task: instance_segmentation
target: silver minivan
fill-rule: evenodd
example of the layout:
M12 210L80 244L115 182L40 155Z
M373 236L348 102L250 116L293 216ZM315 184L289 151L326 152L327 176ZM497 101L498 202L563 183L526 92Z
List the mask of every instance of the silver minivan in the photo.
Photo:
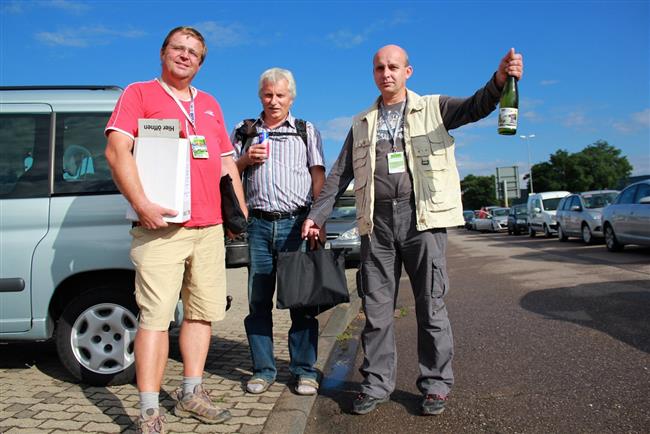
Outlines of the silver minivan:
M595 239L603 239L602 212L603 208L612 203L618 194L618 190L595 190L567 196L560 201L556 214L558 237L559 241L565 241L571 236L581 238L585 244L591 244Z
M650 180L646 179L628 186L620 193L612 204L604 208L602 217L606 244L608 251L619 251L627 244L634 244L650 246Z
M134 358L133 343L137 326L137 309L133 293L134 271L129 257L130 223L125 219L126 201L116 188L104 155L106 141L103 131L121 91L117 86L53 86L49 87L0 87L0 94L0 275L0 340L27 341L54 339L62 363L77 380L98 385L127 383L134 379Z

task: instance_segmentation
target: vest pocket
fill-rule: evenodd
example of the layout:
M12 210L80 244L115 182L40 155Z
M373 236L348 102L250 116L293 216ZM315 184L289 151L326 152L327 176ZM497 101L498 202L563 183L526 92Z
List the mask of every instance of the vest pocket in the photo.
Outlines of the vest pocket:
M435 156L443 156L446 154L446 150L445 145L443 140L439 138L437 132L432 131L427 134L427 138L429 143L431 154Z

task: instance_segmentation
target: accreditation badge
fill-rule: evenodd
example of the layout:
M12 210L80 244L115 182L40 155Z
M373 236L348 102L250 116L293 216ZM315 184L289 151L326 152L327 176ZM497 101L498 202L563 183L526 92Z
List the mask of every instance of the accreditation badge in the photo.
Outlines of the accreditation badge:
M388 174L402 173L406 171L406 166L405 161L404 152L392 152L387 154L388 164Z
M189 135L188 138L190 142L192 153L193 158L200 159L208 159L209 157L206 140L204 136L196 135Z

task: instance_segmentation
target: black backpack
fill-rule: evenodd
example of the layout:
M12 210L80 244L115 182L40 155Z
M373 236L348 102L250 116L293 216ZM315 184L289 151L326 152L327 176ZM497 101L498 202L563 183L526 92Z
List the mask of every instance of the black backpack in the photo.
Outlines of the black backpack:
M253 139L258 134L254 125L256 121L255 119L245 119L240 127L235 131L235 139L242 144L242 153L249 147ZM270 136L300 136L306 147L308 143L306 124L306 120L295 118L296 132L282 132L272 131L267 134Z

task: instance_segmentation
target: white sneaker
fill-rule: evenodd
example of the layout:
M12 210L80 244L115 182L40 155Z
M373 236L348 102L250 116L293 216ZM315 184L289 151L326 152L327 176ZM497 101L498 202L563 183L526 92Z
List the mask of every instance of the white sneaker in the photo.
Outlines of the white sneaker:
M316 380L308 378L299 378L298 384L296 388L296 392L300 395L316 395L318 388L318 383Z
M256 377L258 378L254 378L247 382L246 389L248 393L255 394L260 394L266 391L270 387L271 383L262 378Z

